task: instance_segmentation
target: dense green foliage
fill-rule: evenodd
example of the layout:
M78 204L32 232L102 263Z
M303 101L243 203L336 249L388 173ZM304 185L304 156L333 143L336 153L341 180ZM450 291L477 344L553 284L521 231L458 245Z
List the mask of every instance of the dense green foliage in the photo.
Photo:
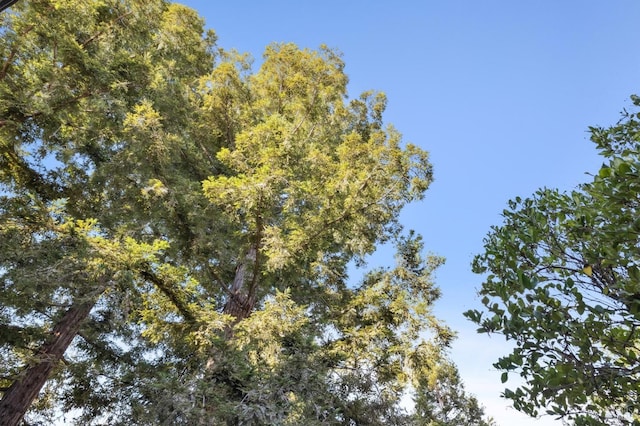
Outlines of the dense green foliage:
M514 351L497 362L496 367L504 371L503 381L507 380L509 372L519 373L525 380L525 385L505 392L505 396L512 399L515 407L531 415L544 412L570 420L579 425L617 425L640 424L639 382L640 376L640 256L638 251L640 230L639 206L640 184L640 113L625 111L620 123L609 128L591 128L592 138L600 152L607 160L592 181L569 193L543 189L530 198L511 201L503 214L504 224L494 228L485 241L485 252L476 258L474 266L477 273L488 273L481 291L486 312L470 311L465 314L481 326L480 332L503 334L517 343ZM633 97L636 111L640 103L638 98Z
M383 122L385 95L370 92L348 101L342 59L330 49L302 50L290 44L268 46L258 71L244 55L216 47L214 33L204 33L202 20L191 9L159 0L38 0L21 2L0 17L0 347L3 361L0 365L0 417L19 419L29 406L28 418L50 422L57 412L75 412L78 424L390 424L487 425L475 400L465 394L456 370L445 355L453 334L430 313L439 293L430 276L443 259L423 255L420 237L403 233L397 217L404 204L421 198L433 178L426 151L402 143L399 133ZM388 240L397 246L396 266L369 272L357 285L348 278L348 268Z

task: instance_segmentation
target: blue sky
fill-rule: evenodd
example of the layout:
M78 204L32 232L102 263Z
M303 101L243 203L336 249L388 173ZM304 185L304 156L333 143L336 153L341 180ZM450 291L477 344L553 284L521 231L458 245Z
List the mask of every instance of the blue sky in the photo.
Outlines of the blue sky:
M470 272L470 261L482 249L482 240L491 225L500 224L500 214L511 197L528 195L543 186L569 189L590 178L584 172L595 172L602 162L588 138L588 126L614 124L623 108L630 106L629 94L639 93L640 55L634 50L640 35L640 2L629 0L508 1L504 0L340 1L307 2L290 0L214 2L207 0L180 1L198 11L218 34L219 44L260 58L265 46L272 42L293 42L301 47L316 48L324 43L343 52L351 98L370 88L385 92L390 100L385 120L404 134L404 139L430 151L436 179L423 202L412 205L402 215L404 225L424 235L427 249L448 259L436 276L444 295L436 307L437 314L460 333L451 355L458 365L468 390L474 393L500 425L560 425L552 419L531 420L512 409L498 396L504 387L490 365L509 348L499 336L476 335L474 325L462 318L462 311L480 306L475 295L482 279ZM384 250L371 261L392 263Z

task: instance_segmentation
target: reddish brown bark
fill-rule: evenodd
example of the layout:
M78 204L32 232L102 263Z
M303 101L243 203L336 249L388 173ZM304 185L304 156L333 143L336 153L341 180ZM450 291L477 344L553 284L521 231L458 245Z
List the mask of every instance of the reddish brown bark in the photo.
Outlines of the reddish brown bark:
M256 249L252 247L247 254L246 258L237 266L234 280L229 291L229 298L224 307L224 313L231 315L238 321L246 318L250 315L256 304L257 276L256 270L258 266L258 254Z
M94 300L72 305L54 327L51 338L45 343L36 355L36 361L28 366L18 379L11 384L0 401L0 426L14 426L18 425L28 409L48 379L53 369L62 359L63 355L78 332L82 323L87 318L96 301Z
M228 314L239 320L246 318L249 314L253 307L251 301L251 296L247 290L245 280L246 282L246 264L244 263L237 266L235 277L229 293L229 298L224 307L224 313Z

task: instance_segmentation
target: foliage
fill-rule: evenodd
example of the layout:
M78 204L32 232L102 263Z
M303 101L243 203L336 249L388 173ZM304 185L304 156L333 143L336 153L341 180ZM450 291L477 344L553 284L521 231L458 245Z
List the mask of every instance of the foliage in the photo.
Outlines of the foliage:
M511 372L519 373L527 383L514 390L505 390L505 396L513 400L515 408L535 416L545 407L547 413L587 425L640 424L640 408L638 394L640 337L638 333L640 305L640 259L638 255L640 174L639 113L625 111L621 122L609 128L591 128L592 139L607 160L592 181L569 193L547 189L539 190L532 198L512 200L503 214L504 224L494 228L485 241L485 252L474 260L475 272L488 274L480 292L486 312L470 311L465 315L480 326L479 332L489 333L498 332L515 341L516 346L512 353L500 359L495 365L503 371L503 383ZM636 106L640 105L637 97L632 97Z
M32 377L49 378L27 418L51 422L55 412L77 412L77 424L424 424L426 420L461 425L451 411L429 400L431 391L446 381L446 404L464 406L465 419L482 424L482 412L464 392L445 353L453 333L432 316L431 307L439 295L430 275L443 260L433 256L422 258L420 237L402 234L397 215L406 203L421 199L433 176L426 152L402 142L399 132L384 123L385 95L371 91L348 101L343 61L332 49L302 50L291 44L270 45L257 71L246 56L216 47L214 33L204 33L202 20L191 9L159 0L117 0L69 1L38 0L20 3L2 18L0 85L0 350L6 362L0 366L3 394L0 410L14 410L14 401L30 404L21 392L41 390ZM351 284L346 271L385 241L393 241L399 249L396 268L372 271L357 285ZM401 400L414 398L416 409L408 412Z
M414 416L416 424L434 426L456 425L465 426L495 426L493 420L484 418L482 408L474 397L467 396L457 370L454 365L445 361L434 363L431 354L439 350L437 346L425 345L418 355L419 364L424 373L420 379L422 381L417 388L416 403L417 411Z

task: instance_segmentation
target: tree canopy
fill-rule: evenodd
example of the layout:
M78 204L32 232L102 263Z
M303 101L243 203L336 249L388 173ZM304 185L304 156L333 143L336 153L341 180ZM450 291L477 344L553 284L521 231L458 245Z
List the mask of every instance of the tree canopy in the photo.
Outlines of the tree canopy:
M423 253L421 237L403 231L397 215L405 204L422 198L433 177L426 151L402 142L400 134L382 119L387 100L382 93L368 92L349 100L342 58L331 49L308 50L289 44L270 44L257 71L248 56L217 46L215 36L192 9L159 0L36 0L18 3L0 16L0 352L0 417L6 425L18 424L26 413L29 420L51 422L58 413L74 412L78 424L388 424L487 425L475 399L466 394L446 352L454 333L431 314L431 307L440 294L431 276L443 259ZM392 242L398 250L394 266L370 271L359 283L352 282L347 271L383 242Z
M592 180L567 193L543 188L527 199L516 198L503 213L504 223L493 228L485 241L484 253L475 258L474 270L487 276L481 290L484 311L472 310L465 315L479 325L482 333L500 333L516 343L513 352L499 359L495 366L503 371L503 383L512 371L524 378L525 384L513 390L506 389L504 395L512 400L516 408L531 415L546 413L574 421L576 425L621 425L640 424L638 385L640 377L640 258L638 250L640 230L639 208L640 180L640 112L640 99L633 96L633 110L624 112L620 122L608 128L591 127L591 138L606 161Z

